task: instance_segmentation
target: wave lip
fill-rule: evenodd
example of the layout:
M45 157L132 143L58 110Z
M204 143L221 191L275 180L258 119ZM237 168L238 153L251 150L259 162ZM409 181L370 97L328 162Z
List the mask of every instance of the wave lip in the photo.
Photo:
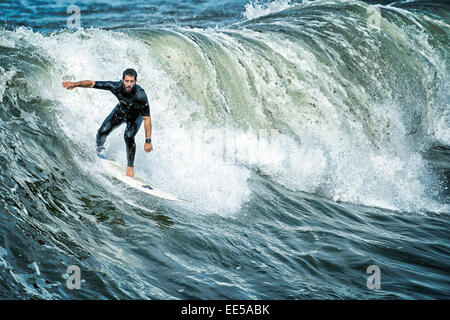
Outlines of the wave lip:
M245 11L242 15L248 20L252 20L263 16L282 11L288 8L292 5L292 0L276 0L268 3L264 3L257 1L251 1L245 5Z

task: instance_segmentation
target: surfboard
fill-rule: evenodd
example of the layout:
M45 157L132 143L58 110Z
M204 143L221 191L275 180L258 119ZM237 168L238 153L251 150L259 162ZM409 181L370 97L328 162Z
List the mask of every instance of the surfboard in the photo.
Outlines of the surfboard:
M147 194L160 198L173 201L183 201L176 196L165 191L160 189L146 179L135 176L136 177L129 177L125 175L126 170L121 166L115 162L109 159L99 158L108 173L115 178L119 180L127 185L140 191Z

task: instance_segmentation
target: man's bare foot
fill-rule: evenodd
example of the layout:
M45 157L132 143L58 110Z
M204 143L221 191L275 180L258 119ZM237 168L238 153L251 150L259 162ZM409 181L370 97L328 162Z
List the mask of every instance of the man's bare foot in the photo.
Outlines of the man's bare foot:
M127 167L126 176L130 177L134 177L134 168L132 167Z

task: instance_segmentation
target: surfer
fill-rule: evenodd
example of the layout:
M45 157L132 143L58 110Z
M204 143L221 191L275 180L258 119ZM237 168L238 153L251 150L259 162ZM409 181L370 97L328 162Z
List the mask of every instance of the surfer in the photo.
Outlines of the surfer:
M101 157L104 144L108 135L121 124L126 123L124 138L126 146L127 159L128 165L126 175L130 177L134 177L134 162L136 149L135 136L144 120L145 136L146 138L144 148L145 152L151 152L153 148L151 140L151 133L152 129L150 111L148 100L145 92L143 88L136 84L137 80L137 72L132 68L124 70L122 81L95 81L87 80L75 82L63 81L62 86L67 89L71 90L77 87L88 88L93 88L111 91L120 101L104 121L97 133L96 139L97 149L97 154Z

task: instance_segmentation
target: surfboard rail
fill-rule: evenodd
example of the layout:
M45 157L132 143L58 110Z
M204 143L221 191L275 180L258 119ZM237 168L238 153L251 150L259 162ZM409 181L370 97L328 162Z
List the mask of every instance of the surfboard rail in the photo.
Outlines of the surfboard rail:
M124 168L115 162L109 159L103 158L99 158L106 170L115 178L129 186L134 188L144 193L160 198L167 200L181 202L183 201L176 196L159 188L146 179L137 176L131 177L126 176Z

